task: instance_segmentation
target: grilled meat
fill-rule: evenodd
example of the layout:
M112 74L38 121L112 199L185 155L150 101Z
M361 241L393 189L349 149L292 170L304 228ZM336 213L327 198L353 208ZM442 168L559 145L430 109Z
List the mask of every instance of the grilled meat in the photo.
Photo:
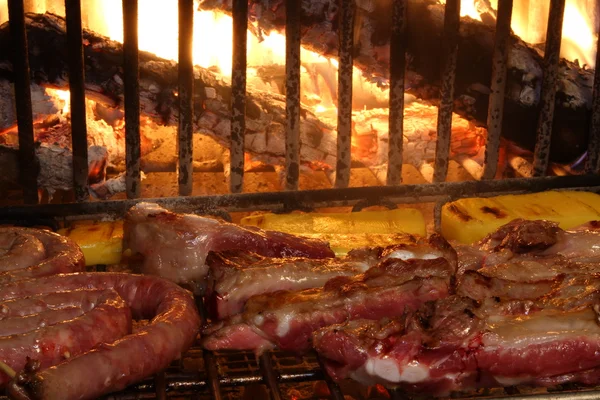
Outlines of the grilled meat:
M93 399L109 392L123 389L130 384L159 372L180 356L193 343L199 328L200 320L193 298L190 293L171 282L155 277L116 273L75 273L19 281L0 287L0 300L5 305L33 296L64 296L70 299L63 299L67 304L75 298L81 299L80 288L88 288L106 292L108 296L91 311L78 318L37 330L23 337L44 337L41 345L35 346L31 351L17 343L22 337L0 339L0 351L5 351L2 359L21 372L9 384L9 394L15 398L36 399L59 399L70 398ZM119 309L129 313L136 319L147 319L151 321L130 334L131 319L124 321L118 335L99 337L100 333L90 336L95 332L113 331L113 325L122 319L118 314ZM80 323L93 318L85 329L80 329ZM23 367L27 356L37 361ZM2 374L5 384L8 378ZM54 295L58 291L67 293Z
M208 329L203 344L208 350L229 349L248 349L260 352L273 347L300 352L310 349L312 332L321 327L352 319L363 318L378 319L387 316L399 316L410 310L415 310L423 303L447 296L451 289L451 279L456 269L455 257L451 248L439 236L433 236L429 241L436 249L431 253L416 255L405 249L392 249L382 261L364 273L353 277L341 276L329 280L324 287L295 291L281 291L252 297L247 301L243 313L216 324ZM410 254L423 258L407 258ZM438 254L449 254L445 258Z
M83 271L85 265L83 254L79 248L72 240L51 232L40 229L15 227L0 227L0 285L14 280L63 273Z
M339 276L353 276L364 272L385 258L423 258L452 257L449 251L434 247L426 240L407 235L402 243L388 246L353 250L346 257L330 259L286 258L270 258L251 253L239 251L208 254L207 264L210 268L207 302L213 318L222 319L241 312L246 301L252 296L284 290L300 290L321 287L330 279Z
M128 249L134 254L139 254L143 256L141 271L146 274L157 275L181 284L186 283L203 282L208 272L208 266L204 263L209 251L237 250L241 249L254 252L264 256L275 257L298 257L321 258L335 257L327 243L317 240L302 238L279 232L265 231L255 228L241 226L191 214L176 214L152 203L140 203L129 211L124 227L124 249Z

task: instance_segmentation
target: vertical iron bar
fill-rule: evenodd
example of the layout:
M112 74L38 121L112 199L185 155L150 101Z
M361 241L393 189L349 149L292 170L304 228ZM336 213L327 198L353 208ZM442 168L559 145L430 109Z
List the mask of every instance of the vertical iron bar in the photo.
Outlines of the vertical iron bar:
M219 375L216 358L212 351L202 350L204 364L204 368L207 374L207 382L213 398L215 400L221 400L222 398L220 387ZM194 296L195 302L201 318L201 325L204 326L207 322L207 311L202 297L198 296Z
M282 398L279 387L277 381L277 377L274 370L272 363L271 356L270 352L264 352L260 357L260 365L262 374L265 381L270 391L271 396L271 400L281 400Z
M392 29L390 43L390 63L389 134L388 164L387 181L387 185L396 185L401 183L402 179L403 125L405 68L406 64L406 0L394 0L392 14Z
M245 126L246 82L247 50L248 8L248 0L233 0L233 32L232 79L231 130L230 165L230 189L231 193L238 193L242 192L243 186L244 162Z
M14 86L18 128L20 180L23 188L24 203L33 204L38 203L37 178L38 171L35 153L32 104L31 100L27 36L25 28L24 6L22 0L8 0L9 26L11 36L13 56Z
M85 98L85 78L82 33L81 0L65 0L65 7L67 35L70 101L71 113L71 128L73 161L73 184L76 201L83 201L89 198L88 187L88 153Z
M586 173L600 173L600 32L597 33L599 38L597 48L595 70L593 89L592 110L591 114L590 135L588 147L588 158L586 164Z
M543 76L541 89L540 108L540 113L537 128L537 136L534 154L533 173L534 176L545 176L548 165L551 145L551 137L555 105L556 87L557 87L563 20L565 5L565 0L551 0L549 14L544 60Z
M138 66L139 62L138 47L138 0L123 0L123 16L124 38L123 44L124 62L124 92L125 124L126 146L126 193L128 198L136 198L140 196L141 191L140 154L141 156L140 137L140 110L139 87L139 70Z
M193 58L193 44L194 4L194 0L179 0L179 43L178 76L179 121L178 130L178 153L179 157L178 174L179 194L186 196L192 194L193 182L193 85L194 81Z
M460 11L460 0L447 0L445 7L444 18L444 24L443 57L442 84L439 109L438 112L436 149L435 159L434 182L441 182L445 181L447 175L451 136L453 105L459 37Z
M336 179L335 184L336 187L347 187L349 183L351 162L351 140L352 118L352 90L353 68L354 22L355 16L355 1L340 0L339 39L339 56L338 89L337 149Z
M492 62L491 95L490 93L487 123L488 129L487 141L485 151L484 166L482 179L493 179L497 170L499 151L500 137L502 129L502 124L506 83L508 47L509 42L513 3L513 0L499 0L498 7L495 40Z
M286 114L287 123L286 130L286 181L285 186L286 190L298 190L299 170L299 147L300 125L300 52L301 49L300 4L299 0L287 0L286 3Z

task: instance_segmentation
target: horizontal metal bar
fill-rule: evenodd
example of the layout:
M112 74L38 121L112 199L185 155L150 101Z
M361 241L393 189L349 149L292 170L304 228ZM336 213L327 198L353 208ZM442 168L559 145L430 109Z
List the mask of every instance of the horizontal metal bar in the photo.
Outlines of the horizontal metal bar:
M118 200L111 201L63 204L23 205L0 208L0 219L6 220L10 219L44 217L63 217L79 215L95 215L112 214L116 216L122 215L131 207L140 202L154 202L175 211L181 212L209 210L216 208L223 208L229 210L256 210L273 206L305 204L317 207L337 202L351 206L359 200L387 198L399 203L417 203L448 198L454 199L471 196L485 196L491 194L526 192L537 192L554 189L583 188L600 188L600 176L592 175L543 177L479 181L448 182L394 186L380 186L294 191L231 194L221 195Z

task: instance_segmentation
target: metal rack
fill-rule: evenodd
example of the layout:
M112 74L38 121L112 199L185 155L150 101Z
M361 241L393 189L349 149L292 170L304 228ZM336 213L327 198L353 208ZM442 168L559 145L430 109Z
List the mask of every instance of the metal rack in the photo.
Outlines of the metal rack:
M437 206L435 216L439 225L441 204L468 195L488 196L503 193L519 193L568 188L600 190L600 73L596 70L593 91L594 98L590 130L588 175L564 177L543 177L548 161L559 56L556 44L560 42L565 0L551 0L540 118L534 161L535 178L527 179L493 180L497 166L506 78L507 45L510 32L512 0L499 0L485 159L481 181L444 182L448 167L454 83L456 74L457 40L460 22L460 0L446 1L444 32L444 76L438 120L434 184L401 185L405 51L406 0L394 0L390 81L390 109L388 186L348 188L350 164L350 133L352 98L352 24L342 24L340 31L340 45L338 142L335 189L298 191L300 94L299 89L300 20L291 12L287 17L286 73L288 77L286 103L288 122L286 128L286 191L273 193L240 193L243 183L246 80L246 35L248 12L248 0L233 0L233 12L235 45L232 79L231 194L215 196L191 196L193 170L192 166L193 70L191 45L179 47L179 110L181 118L178 130L179 164L179 197L148 199L176 211L214 212L219 211L283 210L340 205L435 202ZM125 91L127 200L87 203L87 141L85 121L85 87L80 0L65 0L68 32L71 101L72 107L73 181L78 203L37 205L37 172L31 160L35 157L24 0L8 0L10 30L16 50L13 58L22 180L26 205L0 208L0 222L15 222L36 219L63 220L101 216L119 216L140 199L140 125L137 29L138 0L124 0L124 73ZM106 398L111 399L177 398L218 399L241 398L240 388L265 384L267 395L274 400L288 398L282 387L289 384L296 385L324 381L332 399L343 399L343 389L328 378L313 354L300 357L280 352L270 352L257 359L249 352L212 353L195 346L163 373ZM481 399L573 399L584 400L600 398L600 391L570 387L539 393L523 393L516 388L478 393L475 397ZM179 0L180 37L191 39L193 0ZM350 2L343 2L344 21L352 21L355 11ZM297 10L298 0L287 0L288 10ZM407 398L403 393L392 391L389 395L395 399Z

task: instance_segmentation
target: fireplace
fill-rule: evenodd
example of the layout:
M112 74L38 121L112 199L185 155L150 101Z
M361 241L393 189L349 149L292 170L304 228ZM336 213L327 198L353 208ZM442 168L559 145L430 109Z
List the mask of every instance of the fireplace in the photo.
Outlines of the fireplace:
M359 210L367 206L430 203L437 227L443 203L462 197L574 188L600 188L600 85L597 44L600 9L594 0L453 0L303 1L183 0L175 2L75 0L39 2L0 0L0 91L0 163L10 200L0 210L2 222L58 224L76 219L119 216L144 196L175 210L219 214L231 218L229 212L264 210L289 211L341 206ZM296 358L272 352L256 361L250 353L216 354L193 348L183 360L153 380L140 383L114 398L186 396L196 392L224 399L246 384L248 396L305 399L305 394L342 399L344 392L357 398L402 398L402 394L377 388L340 387L327 379L315 357ZM208 174L219 175L217 189L206 182ZM169 178L174 191L155 190ZM490 395L524 395L516 389Z

